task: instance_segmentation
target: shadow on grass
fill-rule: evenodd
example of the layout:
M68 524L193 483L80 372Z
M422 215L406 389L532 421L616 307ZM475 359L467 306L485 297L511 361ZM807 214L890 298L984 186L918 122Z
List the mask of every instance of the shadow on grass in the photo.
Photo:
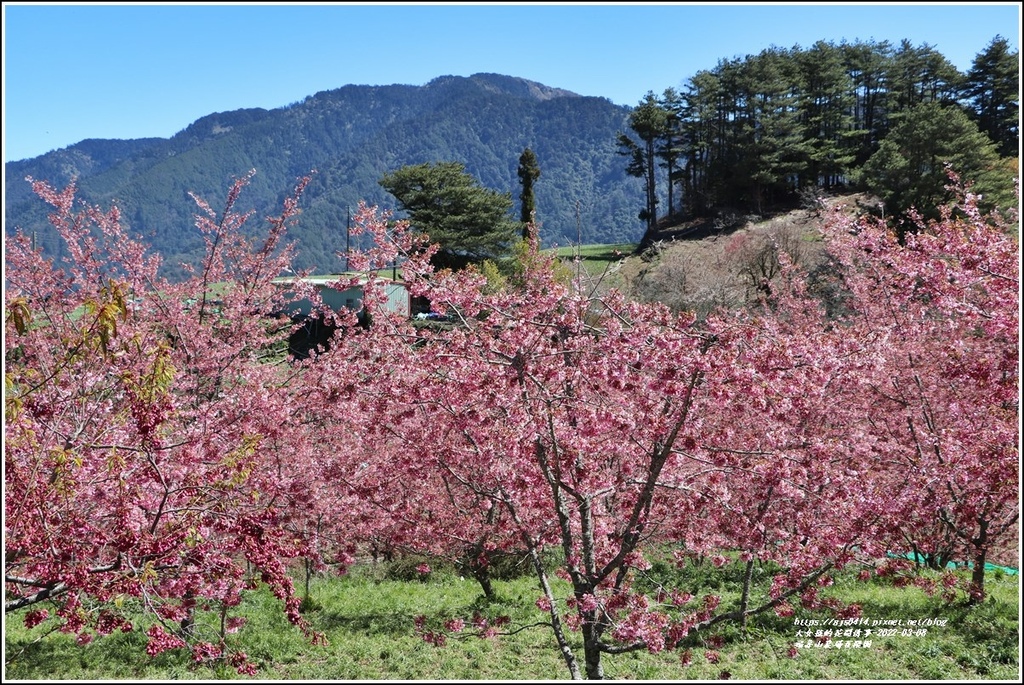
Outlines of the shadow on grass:
M59 678L75 678L75 671L93 675L100 667L108 678L146 678L148 673L167 672L171 670L187 670L193 666L192 660L182 650L170 650L154 657L146 657L145 650L149 638L139 631L97 637L92 643L83 646L74 643L74 636L53 634L41 640L33 636L5 640L5 674L7 678L40 678L49 673L59 674Z
M338 612L326 611L317 612L316 620L319 627L330 631L339 631L369 635L407 635L412 633L414 629L414 616L408 613L400 612L378 613L361 613L357 615L345 615Z
M416 616L425 616L427 625L438 625L455 616L465 617L479 613L485 616L508 614L507 608L514 603L513 599L499 595L492 599L479 595L473 601L459 607L453 607L446 610L422 611L397 610L389 611L352 611L344 613L327 609L319 609L307 615L307 619L314 616L319 629L366 635L386 635L391 636L408 635L413 634Z

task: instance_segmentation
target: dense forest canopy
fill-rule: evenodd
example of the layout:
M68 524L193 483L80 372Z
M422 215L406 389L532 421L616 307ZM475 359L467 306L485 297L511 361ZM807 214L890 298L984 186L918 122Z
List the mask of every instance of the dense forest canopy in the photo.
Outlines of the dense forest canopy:
M644 179L648 199L640 214L648 221L648 237L656 226L654 205L667 195L669 206L656 214L706 215L727 206L758 214L799 201L803 193L854 187L881 196L890 215L900 215L912 207L934 210L944 190L947 163L977 185L986 208L1012 206L1019 137L1019 98L1018 53L1009 51L1007 40L996 36L965 75L931 46L880 42L818 42L809 48L769 48L755 55L720 60L715 67L690 76L682 93L670 87L659 97L650 91L630 116L631 134L620 134L620 145L629 156L628 173Z

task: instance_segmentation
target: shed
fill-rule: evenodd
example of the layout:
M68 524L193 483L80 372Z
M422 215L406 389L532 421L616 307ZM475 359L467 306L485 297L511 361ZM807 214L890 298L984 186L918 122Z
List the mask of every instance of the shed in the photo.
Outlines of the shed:
M338 281L349 280L358 276L347 274L311 276L300 279L306 283L310 283L317 287L324 304L334 311L340 311L343 307L357 312L362 309L364 288L367 282L366 277L360 277L356 285L343 289L333 287ZM386 300L384 304L387 310L408 318L411 314L411 298L406 284L399 280L382 278L378 281L383 284ZM302 299L293 304L292 309L298 308L300 316L308 316L312 310L312 302L308 299ZM296 282L296 277L278 277L274 282L284 287Z

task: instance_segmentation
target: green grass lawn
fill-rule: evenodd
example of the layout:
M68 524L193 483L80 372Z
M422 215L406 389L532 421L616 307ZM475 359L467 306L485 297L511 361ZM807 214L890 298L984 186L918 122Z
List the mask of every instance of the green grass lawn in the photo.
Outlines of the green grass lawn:
M312 581L307 619L330 640L328 646L313 646L281 615L280 606L266 590L253 593L237 611L249 621L238 633L228 635L229 644L245 651L260 669L255 679L308 680L537 680L569 678L548 627L534 627L488 639L450 635L444 647L431 646L415 633L414 618L423 614L433 626L452 616L470 617L476 611L492 619L505 614L512 620L503 630L534 624L544 617L533 604L539 594L535 581L528 577L494 582L499 598L486 603L476 582L461 579L453 572L436 572L424 581L390 579L384 567L366 564L343 577L318 577ZM979 606L947 605L915 588L896 589L879 581L857 581L852 574L841 574L825 594L862 604L864 620L932 620L925 634L876 637L868 648L800 648L795 659L786 653L799 639L794 619L827 618L826 614L798 609L795 617L757 616L743 630L736 624L722 624L712 633L691 635L680 648L656 654L641 652L603 657L607 679L706 680L724 677L749 680L1016 680L1019 673L1019 577L996 573L987 580L989 598ZM26 630L19 611L5 621L5 680L214 679L247 679L228 667L197 666L177 650L150 657L146 655L145 618L136 622L136 631L99 637L86 646L77 646L73 635L48 632L48 622ZM705 587L723 595L723 607L736 599L735 575ZM713 637L723 641L718 664L709 663L704 653ZM685 648L692 652L692 664L684 667L679 656Z
M602 274L610 264L616 262L633 253L637 245L636 243L622 243L618 244L596 244L556 248L553 250L559 259L571 262L578 254L584 267L589 274L596 275Z

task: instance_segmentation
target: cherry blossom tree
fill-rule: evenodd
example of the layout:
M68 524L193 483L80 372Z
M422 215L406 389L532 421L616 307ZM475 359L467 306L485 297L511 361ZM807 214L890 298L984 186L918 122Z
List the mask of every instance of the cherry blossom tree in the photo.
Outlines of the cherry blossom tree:
M47 261L20 235L7 242L5 306L5 612L32 606L25 621L38 624L54 607L60 631L78 634L80 643L116 629L133 630L128 610L141 608L156 619L148 631L151 655L172 647L189 647L196 659L225 658L246 674L255 669L243 653L229 654L224 639L230 609L257 583L266 583L281 601L290 620L319 641L300 614L287 562L304 551L305 541L286 532L284 525L308 491L294 465L309 459L307 431L296 418L303 396L296 369L278 359L289 325L264 315L289 309L286 295L272 281L288 265L292 251L282 243L295 214L305 178L261 237L247 237L246 225L252 214L237 210L238 197L250 178L236 180L220 213L198 198L197 227L206 239L206 255L189 280L172 284L158 276L159 259L127 234L116 206L108 211L76 204L74 183L60 192L41 182L32 182L36 193L54 208L50 218L69 250L64 264ZM221 612L220 634L206 634L194 615L199 608Z
M375 383L358 415L371 426L385 464L370 488L393 498L390 512L406 507L399 519L439 543L473 531L496 546L517 541L532 554L548 619L572 677L602 677L601 654L669 648L688 633L769 610L789 614L794 596L805 606L854 616L860 609L818 596L832 569L897 552L908 523L929 520L949 529L983 569L981 552L1016 523L1015 456L1016 330L1013 262L1017 248L975 215L946 222L964 237L937 250L910 254L860 227L855 249L840 218L827 233L837 255L846 255L849 318L832 319L809 294L795 267L783 258L785 278L756 311L713 315L700 326L659 306L628 302L615 292L598 295L561 283L535 260L516 287L485 295L480 278L469 272L433 278L428 290L435 305L457 312L462 325L449 332L422 335L414 355L388 357L388 380ZM783 567L766 597L750 598L748 582L739 607L720 607L715 596L698 601L673 587L651 596L634 590L633 578L646 567L646 546L666 541L725 563L727 554L738 554L748 571L757 558ZM999 412L970 409L964 425L979 430L992 417L979 448L970 447L962 428L946 451L979 449L976 460L959 457L939 470L946 482L924 477L919 423L934 431L937 404L947 421L968 408L946 390L952 368L961 383L979 374L977 402ZM979 366L955 367L940 346L928 359L937 365L933 390L892 404L883 387L924 387L922 353L940 342L988 350ZM560 547L566 560L559 573L572 587L569 598L559 598L539 557L551 545ZM996 284L978 292L980 277L953 276L968 289L948 292L950 255L967 249L963 260ZM582 659L571 648L566 628L583 633ZM949 323L965 306L970 303L970 327ZM929 272L936 293L922 299ZM911 376L902 360L911 349Z
M397 348L376 337L372 353L377 374L328 403L339 431L363 434L374 453L362 452L356 461L337 449L332 468L382 512L389 528L408 548L439 553L451 549L520 547L530 554L542 593L539 600L572 677L602 678L601 655L670 647L691 632L767 610L786 611L794 594L815 607L813 586L830 569L851 561L854 544L869 549L868 509L851 516L863 475L852 467L830 404L844 367L838 360L846 338L825 331L823 312L795 296L787 321L773 325L756 316L721 317L696 327L693 315L675 315L661 305L630 302L617 292L598 294L559 280L535 248L516 286L492 293L474 272L434 275L425 286L434 306L457 313L453 330L420 333L411 354L407 340ZM738 552L782 562L786 571L759 604L719 609L717 597L694 598L672 587L651 596L634 589L635 572L645 570L647 546L667 542L704 552ZM572 588L567 598L557 592L541 557L553 545L566 559L558 573ZM578 629L583 635L582 659L573 651L567 629ZM324 379L349 377L344 371L327 371L342 358L324 359ZM345 396L357 402L357 411L336 400ZM393 341L407 334L395 323ZM780 302L774 316L783 321Z
M725 563L724 552L731 552L745 565L742 597L736 610L715 616L714 622L735 618L744 624L748 616L772 609L784 615L792 610L787 598L796 589L805 608L828 608L846 616L858 615L859 608L817 598L817 584L829 582L828 574L852 562L870 560L887 552L877 522L883 502L871 500L863 486L871 471L870 455L862 444L852 441L845 412L857 390L856 364L862 352L860 344L830 323L821 304L809 296L803 275L784 255L771 293L752 311L719 312L707 322L721 344L729 348L731 374L716 393L717 412L708 412L702 442L691 454L707 475L700 479L687 478L680 483L696 495L690 508L675 510L686 550ZM755 563L769 561L782 568L767 596L756 601L751 595L751 574Z
M489 595L488 554L506 550L526 551L538 579L537 605L573 678L602 678L604 655L670 649L690 634L767 611L788 615L795 603L855 616L859 609L819 595L834 569L913 548L969 556L975 564L973 596L982 596L984 563L991 548L1017 530L1018 248L997 218L981 216L971 195L900 244L878 222L834 216L823 232L841 279L844 306L829 313L809 294L799 269L781 252L772 287L753 309L696 316L561 278L533 240L516 277L499 289L474 270L433 273L428 262L434 248L375 208L360 205L355 230L372 234L376 248L347 255L364 293L361 312L316 310L337 328L328 346L299 361L279 350L292 325L286 315L297 298L319 298L298 279L287 289L273 283L291 258L283 240L304 180L259 242L246 237L249 215L235 209L245 178L235 183L220 214L198 199L207 254L188 281L172 284L157 277L158 261L124 232L116 210L74 209L74 190L36 185L70 251L67 265L48 264L22 236L9 243L5 315L6 610L53 602L61 629L81 636L132 628L121 606L127 601L153 614L149 652L187 645L197 659L228 658L243 672L253 672L245 654L229 654L225 639L230 610L257 581L270 585L293 622L308 631L287 566L292 559L347 564L359 546L376 544L462 560ZM696 555L745 566L746 580L739 605L640 582L653 548L674 548L681 563ZM384 306L386 281L377 272L400 262L409 289L455 319L445 330L419 329ZM759 559L782 569L764 595L754 596L749 575ZM208 607L222 613L220 636L200 635L195 610ZM554 547L563 559L552 578L543 556ZM471 623L481 635L495 634L497 626L477 616ZM436 644L444 640L421 619L415 627ZM46 620L36 608L25 620Z
M970 591L976 601L984 595L984 566L993 548L1016 538L1019 513L1019 243L1014 236L1016 216L980 213L976 196L951 173L950 191L959 201L942 209L940 219L927 222L915 216L916 230L907 233L904 246L882 222L838 216L829 223L830 248L842 267L843 284L850 294L845 304L855 312L842 325L846 334L860 341L870 362L860 370L859 418L851 430L874 436L876 497L887 499L890 527L899 534L892 542L894 552L918 552L941 568L950 559L970 560L974 566Z

